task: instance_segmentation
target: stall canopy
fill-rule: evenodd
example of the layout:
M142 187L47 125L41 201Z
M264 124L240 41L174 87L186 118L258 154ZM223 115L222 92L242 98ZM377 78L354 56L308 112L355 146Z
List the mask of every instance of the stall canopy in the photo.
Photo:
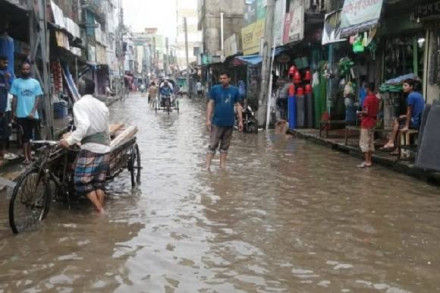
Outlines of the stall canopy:
M237 59L251 65L257 65L262 62L262 56L258 54L254 54L252 55L248 55L235 57L235 59ZM275 50L275 56L277 56L286 50L288 49L284 47L279 47L281 48L272 49Z
M341 16L341 37L346 37L357 33L366 31L374 27L378 24L380 17L382 9L383 4L383 0L345 0Z

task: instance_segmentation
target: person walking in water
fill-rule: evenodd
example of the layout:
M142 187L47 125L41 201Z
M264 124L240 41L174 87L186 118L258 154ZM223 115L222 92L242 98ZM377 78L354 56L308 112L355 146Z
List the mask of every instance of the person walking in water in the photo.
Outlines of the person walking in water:
M238 116L238 125L239 131L243 131L242 111L242 107L240 103L240 95L238 89L235 87L230 85L230 75L226 72L222 72L220 75L220 84L213 87L210 92L207 110L206 124L207 129L210 133L210 140L208 150L206 165L206 170L210 170L211 163L218 148L220 145L220 168L225 168L227 156L232 138L233 128L235 121L235 115L234 108L235 106Z
M66 139L60 141L61 147L68 148L74 144L81 143L81 150L78 155L75 165L74 178L74 183L76 192L81 195L85 195L93 204L97 212L104 213L105 190L104 185L107 173L109 168L110 154L109 111L106 105L93 96L95 89L95 82L89 79L82 79L79 85L80 94L83 95L79 101L75 103L73 108L76 130Z
M148 90L148 102L151 106L154 101L155 101L157 94L157 90L158 92L156 85L154 81L153 82L152 81Z

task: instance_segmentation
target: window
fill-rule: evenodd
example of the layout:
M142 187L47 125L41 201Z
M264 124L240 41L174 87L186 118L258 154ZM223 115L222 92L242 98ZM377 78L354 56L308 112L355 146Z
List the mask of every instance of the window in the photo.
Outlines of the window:
M286 13L289 13L290 11L291 4L291 0L285 0L286 2Z

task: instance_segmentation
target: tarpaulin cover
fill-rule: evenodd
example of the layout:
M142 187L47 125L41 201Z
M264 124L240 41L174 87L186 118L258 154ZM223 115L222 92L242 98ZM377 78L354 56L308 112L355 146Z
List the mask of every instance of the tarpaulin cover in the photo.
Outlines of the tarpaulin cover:
M249 55L234 57L237 59L251 65L256 65L262 62L262 56L258 54L252 54L254 55ZM275 56L277 56L286 50L288 50L285 48L276 48L275 51ZM272 52L273 54L273 51Z
M440 171L440 158L439 154L440 146L440 128L437 126L440 125L440 102L435 102L431 107L427 106L422 117L422 123L419 135L419 147L416 159L415 165L420 168L429 170Z

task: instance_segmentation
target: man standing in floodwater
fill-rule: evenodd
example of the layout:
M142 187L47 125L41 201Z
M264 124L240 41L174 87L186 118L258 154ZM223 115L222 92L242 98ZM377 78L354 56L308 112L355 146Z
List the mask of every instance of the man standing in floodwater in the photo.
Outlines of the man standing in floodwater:
M243 131L242 108L240 101L240 95L238 89L230 84L231 79L229 74L223 71L220 75L220 85L216 85L211 90L207 110L207 120L206 122L207 128L210 133L210 142L207 156L206 169L210 171L211 162L220 144L220 168L225 168L227 156L232 138L233 129L235 122L235 115L234 108L235 106L238 116L238 125L239 131Z

